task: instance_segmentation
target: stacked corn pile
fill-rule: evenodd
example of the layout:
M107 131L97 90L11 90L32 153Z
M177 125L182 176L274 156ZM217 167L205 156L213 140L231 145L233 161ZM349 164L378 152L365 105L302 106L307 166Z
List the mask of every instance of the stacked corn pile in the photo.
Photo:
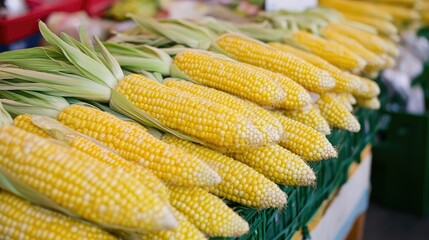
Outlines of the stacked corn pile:
M204 239L208 237L239 237L249 232L249 224L220 199L225 199L253 208L284 208L288 196L276 185L301 186L315 186L316 175L307 163L337 157L337 152L326 137L334 127L354 132L360 131L360 124L352 113L354 103L369 108L376 108L379 89L375 82L355 74L364 69L368 60L345 46L343 54L348 57L341 61L323 51L319 54L309 46L300 49L281 42L264 43L244 35L244 31L222 34L204 25L176 20L158 21L133 17L141 26L116 37L117 42L101 42L95 37L95 46L83 30L78 41L65 34L56 36L40 21L40 31L50 46L0 53L0 101L4 106L0 136L0 185L5 191L0 192L0 234L9 238L22 237L40 239L48 238L71 239L93 236L97 239ZM374 56L393 54L394 45L390 45ZM301 30L303 39L322 38ZM130 45L123 42L144 43L148 45ZM16 117L12 121L7 112Z

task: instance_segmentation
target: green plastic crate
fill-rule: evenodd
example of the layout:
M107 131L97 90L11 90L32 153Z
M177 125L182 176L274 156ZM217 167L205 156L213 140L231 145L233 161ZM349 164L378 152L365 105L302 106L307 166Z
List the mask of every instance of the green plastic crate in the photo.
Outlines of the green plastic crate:
M373 149L374 159L372 169L372 198L378 201L384 205L393 209L414 213L423 216L429 216L429 113L421 115L415 115L404 113L385 112L391 118L387 128L379 133L379 140Z

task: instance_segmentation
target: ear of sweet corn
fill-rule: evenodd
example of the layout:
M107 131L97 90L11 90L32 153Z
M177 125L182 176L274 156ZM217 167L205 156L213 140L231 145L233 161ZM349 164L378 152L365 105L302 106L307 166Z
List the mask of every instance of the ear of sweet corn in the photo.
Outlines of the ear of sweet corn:
M117 239L93 225L88 224L32 204L16 196L4 191L0 191L0 234L2 239L89 239L112 240Z
M171 196L170 201L173 207L175 207L180 212L203 233L210 237L218 236L219 237L239 237L245 234L249 231L249 224L223 202L222 200L215 196L200 188L170 187Z
M280 146L275 144L276 145L271 145L252 149L245 152L230 154L233 158L246 164L262 174L271 180L279 184L293 186L306 186L315 184L316 177L313 171L301 157Z
M302 123L289 118L279 113L273 112L273 115L277 117L280 121L285 129L284 134L279 144L284 147L296 154L297 154L307 161L317 161L332 158L337 156L337 152L335 149L323 133L317 131L309 126Z
M312 101L311 97L307 90L302 86L288 77L282 74L278 73L262 68L251 65L247 65L250 67L258 70L263 72L270 78L276 80L286 93L286 97L284 101L278 105L276 105L273 107L284 109L295 109L300 108L308 104Z
M254 124L264 136L264 141L268 143L274 143L279 141L281 136L283 133L283 129L279 121L269 115L265 114L264 110L255 104L218 90L195 84L186 81L174 79L170 79L164 82L164 84L169 87L183 91L197 97L205 98L216 103L221 104L229 108L237 111L250 118Z
M77 105L71 105L61 111L57 118L64 125L101 142L118 153L122 157L130 161L137 163L143 167L151 170L154 174L167 183L189 186L200 186L216 184L220 181L219 176L210 168L204 163L198 159L193 157L178 149L165 143L151 135L140 127L130 124L108 113L94 108Z
M380 11L384 11L387 12L392 15L395 21L398 22L409 22L414 21L420 19L419 13L414 9L397 6L386 4L376 4L375 3L374 8L380 9Z
M26 131L37 135L46 138L54 137L68 144L73 149L84 153L111 167L122 169L137 179L140 183L145 185L165 199L168 199L168 190L162 181L158 178L150 171L133 162L128 161L118 155L109 149L99 143L96 143L85 137L73 132L71 129L66 129L62 132L52 130L61 130L57 126L53 126L49 129L44 129L34 124L35 118L40 116L34 116L27 114L17 116L14 120L14 125L19 128ZM67 128L64 125L59 127ZM50 129L52 132L48 133ZM52 119L51 122L56 120Z
M308 90L314 92L327 92L335 86L335 80L327 73L317 68L303 60L294 56L294 55L283 52L255 40L235 34L226 34L219 37L215 42L219 48L231 57L240 61L278 73L280 73L290 78L298 83Z
M252 123L251 119L221 105L200 98L196 98L184 92L173 89L135 74L131 74L120 81L117 90L136 106L152 116L168 127L175 129L204 141L212 145L230 150L241 150L250 147L264 145L263 136Z
M171 135L165 135L162 139L168 143L181 148L189 153L194 155L203 160L211 167L218 172L222 179L221 183L213 186L207 187L208 191L218 196L241 204L246 206L260 208L267 208L274 207L281 208L285 206L287 198L285 193L274 183L250 167L244 164L210 149L175 137Z
M380 103L379 99L376 97L372 97L374 98L356 98L357 102L357 106L358 106L369 109L376 110L380 109L381 104Z
M347 107L342 104L330 94L324 94L320 96L320 99L316 103L317 107L319 108L321 113L331 126L347 130L351 132L358 132L360 129L360 125L358 121L354 115L347 109Z
M380 89L377 83L372 80L366 78L360 77L357 78L357 79L360 83L360 87L353 91L353 95L356 97L365 98L372 98L378 96L380 93Z
M245 64L212 55L207 52L201 52L193 50L186 50L177 54L174 58L174 66L182 73L189 77L192 81L236 95L265 106L276 106L283 102L286 96L284 90L272 79L267 77L258 71L247 68Z
M87 154L104 163L112 167L125 169L124 170L138 180L138 182L145 185L165 199L168 200L168 190L161 180L158 178L150 171L133 162L128 161L106 148L104 148L85 138L78 136L71 136L68 140L68 144L73 148Z
M317 67L326 71L335 79L336 83L335 87L330 91L337 92L350 92L357 88L359 85L355 78L348 77L343 71L338 68L322 58L316 55L293 47L288 45L276 42L271 42L269 45L283 51L288 52L297 56L312 64Z
M343 13L343 14L347 20L359 22L373 27L377 29L377 31L383 34L388 36L397 34L398 30L396 26L389 21L382 19L373 18L356 14L347 13Z
M333 8L341 12L352 13L366 16L374 18L379 18L384 19L389 21L393 20L393 16L389 13L385 11L381 10L377 8L371 3L360 1L354 1L334 0L322 0L318 2L322 6Z
M346 36L355 40L361 44L366 48L377 54L380 54L389 52L389 47L383 39L376 35L356 28L342 24L330 23L322 31L333 31Z
M368 63L365 67L365 70L378 70L382 69L385 64L384 60L374 53L367 49L357 41L351 38L341 34L328 27L321 30L323 36L344 46L353 51L361 57Z
M195 225L188 221L188 220L184 215L174 208L172 208L172 213L173 211L175 218L179 221L179 225L177 228L170 230L153 232L139 236L141 240L203 240L207 239L204 234L200 231L198 229Z
M0 162L2 170L15 177L28 186L44 195L59 205L86 219L112 228L129 229L142 232L160 230L176 227L177 223L170 211L168 203L151 190L121 169L112 168L82 153L58 144L13 126L3 126L0 130Z
M321 115L318 109L310 105L310 106L298 110L288 111L283 111L282 113L287 117L302 123L328 136L331 132L331 130L328 123L325 118Z
M297 31L292 34L291 37L294 41L303 46L307 48L309 51L341 69L350 71L357 72L364 68L366 64L365 60L355 53L349 49L335 42L330 41L309 33L302 31Z
M356 102L356 99L352 94L344 93L339 94L333 93L330 95L335 98L335 99L346 107L350 112L353 110L353 106Z

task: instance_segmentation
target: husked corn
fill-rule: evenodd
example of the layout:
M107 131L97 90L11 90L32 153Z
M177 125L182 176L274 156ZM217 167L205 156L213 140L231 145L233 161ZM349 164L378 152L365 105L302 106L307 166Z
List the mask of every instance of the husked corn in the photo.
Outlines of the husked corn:
M164 135L163 140L170 144L181 148L191 154L193 154L204 161L220 175L222 179L221 183L213 186L207 187L208 191L218 196L241 204L246 206L260 208L267 208L274 207L281 208L285 206L287 198L285 193L274 183L247 165L219 153L203 146L192 143L178 138L171 135Z
M95 226L79 221L58 213L32 204L31 203L4 191L0 191L0 234L2 239L88 239L111 240L115 240L116 238L103 231Z
M200 188L170 187L171 196L170 201L173 207L175 207L180 212L203 233L210 237L218 236L219 237L239 237L245 234L249 231L249 224L225 204L222 200L215 196Z
M297 31L292 34L291 38L299 44L305 47L312 53L320 57L341 69L342 69L354 72L360 71L362 69L366 66L366 61L354 52L347 48L337 43L303 31Z
M298 83L308 90L314 92L327 92L335 86L335 81L328 73L317 68L303 60L294 56L294 55L283 52L271 47L268 45L240 35L230 33L222 35L215 41L218 47L229 56L239 61L243 62L275 72L280 73L290 78Z
M265 106L273 106L278 105L283 102L286 96L284 91L277 82L254 69L247 68L245 64L211 55L210 54L193 50L186 50L176 55L173 63L179 70L193 81L214 88L236 95Z
M167 144L156 138L140 127L128 123L106 112L93 108L77 105L71 105L61 111L57 118L64 125L101 142L118 153L122 157L130 161L137 163L143 167L149 169L158 177L167 183L188 186L200 186L216 184L220 181L219 176L210 168L200 160L195 158L176 148Z
M134 74L130 74L120 81L117 90L136 106L149 114L167 126L202 140L212 145L222 148L226 148L230 150L242 150L251 147L264 145L262 133L260 133L249 118L237 112L210 101L203 101L184 92L173 89L139 75Z
M177 223L170 211L168 203L161 198L154 192L121 169L110 167L87 155L48 140L10 125L0 127L0 161L3 171L14 176L25 184L49 198L59 205L72 211L82 217L94 222L111 226L122 227L142 232L167 229L176 227Z
M280 123L277 119L271 117L264 109L253 103L218 90L195 84L186 81L174 79L170 79L164 82L164 84L169 87L180 90L195 96L205 98L216 103L220 104L237 111L250 118L253 123L264 136L266 143L274 143L279 141L281 136L283 133L283 129Z
M335 79L336 83L335 87L330 91L337 92L350 92L359 87L358 81L350 77L341 70L327 61L320 57L316 55L293 47L282 43L273 42L268 44L269 45L283 51L288 52L297 56L312 64L317 67L326 71Z
M331 94L323 94L320 98L316 103L321 113L331 126L347 130L351 132L358 132L360 129L360 125L358 121L354 115L348 110L346 106L337 101Z

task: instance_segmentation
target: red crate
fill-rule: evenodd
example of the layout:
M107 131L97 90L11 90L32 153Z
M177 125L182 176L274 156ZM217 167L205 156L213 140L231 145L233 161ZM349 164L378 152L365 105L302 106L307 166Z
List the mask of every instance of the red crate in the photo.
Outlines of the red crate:
M27 3L30 8L30 11L24 15L11 18L0 18L0 44L9 44L18 40L22 39L38 32L38 20L46 20L50 13L55 11L72 12L82 10L84 0L59 0L55 2L49 4L42 0L27 0Z
M99 17L103 15L104 11L108 9L116 0L85 0L84 3L84 10L92 17Z

